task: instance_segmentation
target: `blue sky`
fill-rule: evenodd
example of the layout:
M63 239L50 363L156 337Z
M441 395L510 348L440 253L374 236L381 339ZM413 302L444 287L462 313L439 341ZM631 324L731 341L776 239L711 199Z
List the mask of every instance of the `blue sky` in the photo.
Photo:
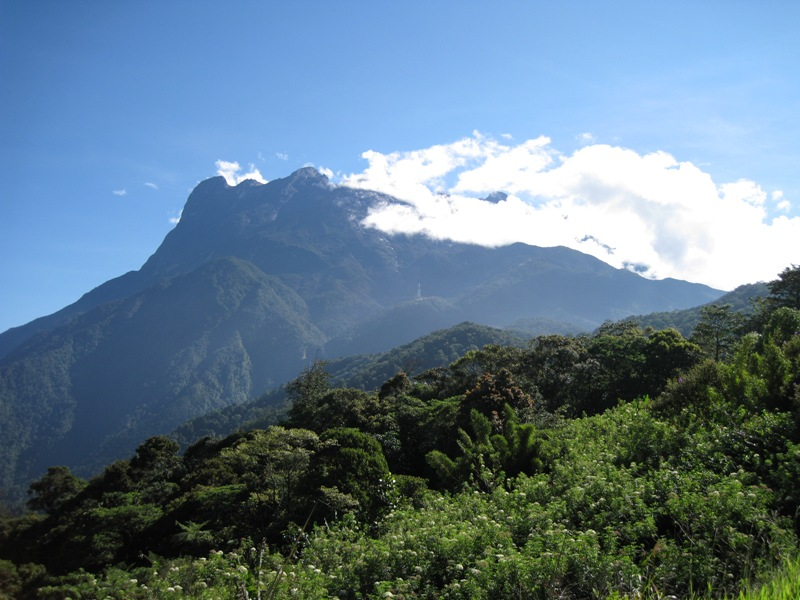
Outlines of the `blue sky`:
M347 2L57 2L0 0L0 332L61 308L104 281L141 266L173 226L192 187L222 170L231 181L248 174L270 181L309 163L327 172L335 183L388 190L413 203L403 215L392 205L373 214L366 225L491 244L520 240L541 245L565 244L653 277L673 276L729 289L741 283L772 279L783 267L800 262L800 7L797 2ZM508 201L492 206L478 200L495 188L510 193Z

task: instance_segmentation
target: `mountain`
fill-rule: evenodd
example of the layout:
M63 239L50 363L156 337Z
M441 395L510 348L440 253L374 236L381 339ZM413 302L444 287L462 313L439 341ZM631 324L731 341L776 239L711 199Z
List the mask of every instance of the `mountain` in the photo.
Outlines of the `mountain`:
M324 368L329 375L331 387L362 389L366 391L374 390L401 371L410 375L438 367L445 367L460 358L468 351L481 349L488 345L514 346L523 347L529 339L515 332L465 322L449 328L434 331L411 342L384 352L348 356L325 361ZM171 435L186 447L204 436L217 437L225 436L239 429L264 428L285 419L288 407L288 396L285 387L281 386L249 402L233 405L201 415L182 424Z
M190 418L257 397L267 390L296 376L313 359L386 351L428 333L468 321L501 328L518 322L547 322L589 330L610 318L696 306L716 299L722 293L709 287L675 280L652 281L567 248L542 248L521 244L490 248L404 235L392 236L361 224L373 206L402 201L380 193L337 186L311 167L264 185L250 180L230 187L221 176L201 182L189 196L180 221L141 268L107 282L60 311L0 335L0 484L5 490L25 485L52 464L66 464L84 476L110 461L129 454L145 437L170 431Z

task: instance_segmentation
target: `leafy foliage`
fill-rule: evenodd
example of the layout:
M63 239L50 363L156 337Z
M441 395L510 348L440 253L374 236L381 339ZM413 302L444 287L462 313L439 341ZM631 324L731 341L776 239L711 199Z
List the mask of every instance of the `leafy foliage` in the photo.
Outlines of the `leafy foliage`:
M740 333L745 318L739 313L733 312L731 304L711 304L701 308L701 319L695 328L692 337L695 342L704 350L706 354L716 361L726 357L731 347L735 342Z
M142 443L130 459L115 462L87 483L57 466L31 486L30 514L0 521L0 593L20 598L218 598L390 598L563 598L764 597L764 590L793 591L800 530L800 311L774 306L730 338L726 351L716 356L672 329L652 330L632 321L605 324L590 337L543 336L523 347L494 345L468 350L450 364L411 375L400 371L373 391L333 387L322 363L314 363L286 388L294 403L283 424L198 440L181 455L176 442L159 436Z
M800 310L800 266L795 265L786 268L779 274L778 278L768 284L770 292L770 299L776 307L786 307Z

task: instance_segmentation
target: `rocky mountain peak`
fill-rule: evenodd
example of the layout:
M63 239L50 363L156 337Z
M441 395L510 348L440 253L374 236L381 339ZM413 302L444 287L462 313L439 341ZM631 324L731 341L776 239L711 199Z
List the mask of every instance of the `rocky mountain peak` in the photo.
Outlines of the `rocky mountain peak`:
M296 182L301 181L309 183L317 183L328 184L329 180L327 176L323 174L315 168L311 166L306 166L295 171L286 179L292 182Z
M484 200L488 202L496 204L506 200L508 198L508 194L499 190L488 195Z

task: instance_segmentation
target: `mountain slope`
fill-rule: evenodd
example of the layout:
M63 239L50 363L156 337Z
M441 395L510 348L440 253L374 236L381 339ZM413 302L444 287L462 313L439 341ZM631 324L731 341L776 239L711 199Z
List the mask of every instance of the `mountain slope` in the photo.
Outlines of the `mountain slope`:
M129 454L144 437L171 431L179 423L213 409L243 402L297 375L309 359L385 351L433 331L465 321L500 327L527 319L550 320L588 330L611 318L691 307L717 299L721 291L680 281L650 281L567 248L541 248L520 244L494 248L432 240L422 236L391 236L361 224L373 206L401 201L379 193L336 186L314 169L306 168L265 185L249 181L230 187L221 176L200 183L189 196L181 220L141 269L105 283L61 311L0 335L0 485L24 485L50 464L65 463L84 475L107 461Z
M0 366L0 404L7 411L0 427L0 457L5 465L20 465L17 473L7 469L2 484L7 486L15 479L31 477L56 460L87 472L100 467L121 447L128 448L154 432L174 427L191 417L233 403L245 401L295 374L306 348L321 346L325 336L309 321L308 309L296 293L244 261L229 258L211 261L190 274L179 276L125 299L108 303L85 313L52 334L36 336L7 356Z

